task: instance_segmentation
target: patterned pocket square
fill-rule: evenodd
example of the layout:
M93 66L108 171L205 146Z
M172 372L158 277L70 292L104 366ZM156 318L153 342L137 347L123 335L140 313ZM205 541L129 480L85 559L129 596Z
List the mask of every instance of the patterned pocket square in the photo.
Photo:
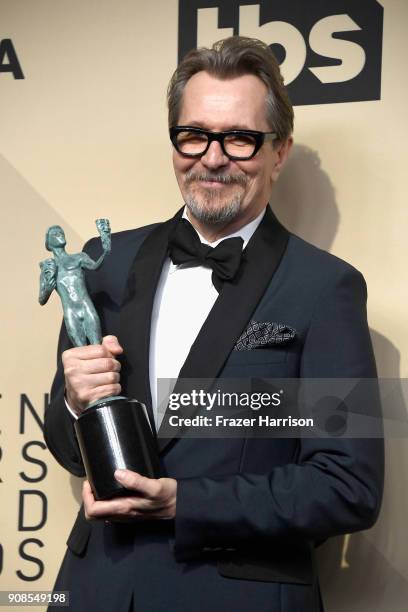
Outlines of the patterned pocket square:
M296 330L289 326L281 323L267 322L259 322L251 320L247 328L239 338L234 346L234 350L240 351L266 347L276 345L286 344L295 338L296 334Z

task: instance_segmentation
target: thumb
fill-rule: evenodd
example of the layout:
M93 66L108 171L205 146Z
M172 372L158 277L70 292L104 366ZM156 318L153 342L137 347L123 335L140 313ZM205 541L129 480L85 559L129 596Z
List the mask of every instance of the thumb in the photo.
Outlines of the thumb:
M109 335L104 337L102 341L102 345L105 346L112 355L119 355L123 353L123 349L119 343L117 337L112 335Z

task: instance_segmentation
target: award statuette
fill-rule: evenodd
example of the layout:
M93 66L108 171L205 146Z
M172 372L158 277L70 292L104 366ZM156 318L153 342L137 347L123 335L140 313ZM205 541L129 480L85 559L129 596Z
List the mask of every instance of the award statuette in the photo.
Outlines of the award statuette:
M129 469L153 478L160 477L160 470L156 442L149 423L145 406L140 402L121 396L110 396L94 402L81 413L74 425L87 477L97 500L131 495L130 491L119 484L114 477L115 469ZM85 270L97 270L111 250L111 233L108 219L97 219L96 224L102 242L103 252L96 262L83 252L70 254L65 251L66 240L63 229L57 225L51 226L46 233L45 247L55 256L41 262L40 288L39 301L41 305L46 304L54 288L61 299L66 329L73 346L83 346L87 344L102 344L101 324L94 305L88 294L85 281Z

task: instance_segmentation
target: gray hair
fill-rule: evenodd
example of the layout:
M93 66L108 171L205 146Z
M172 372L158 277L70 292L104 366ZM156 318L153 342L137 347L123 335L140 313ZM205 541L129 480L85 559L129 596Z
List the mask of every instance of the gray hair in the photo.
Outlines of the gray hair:
M169 127L176 126L178 122L184 89L189 79L195 74L202 71L221 79L229 79L249 74L255 75L266 85L268 92L266 98L266 118L271 129L276 132L280 141L286 140L292 133L294 118L293 108L291 103L275 56L267 44L257 39L239 36L233 36L214 43L210 49L205 47L191 50L183 59L175 71L170 81L167 92L168 112L168 119Z

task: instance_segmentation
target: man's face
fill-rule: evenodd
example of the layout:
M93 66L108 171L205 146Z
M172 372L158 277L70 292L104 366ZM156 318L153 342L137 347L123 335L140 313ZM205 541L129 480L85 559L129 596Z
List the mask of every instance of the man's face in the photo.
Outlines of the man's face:
M254 157L246 161L231 161L223 152L219 142L213 141L204 156L194 159L184 157L175 150L173 152L173 163L177 180L182 194L191 215L205 225L232 226L237 229L255 218L264 208L268 202L272 188L287 157L291 143L290 139L284 143L279 143L274 148L272 142L266 141ZM267 90L263 82L255 75L246 75L227 80L221 80L201 70L188 81L184 90L178 125L199 127L212 131L223 131L237 129L246 129L267 132L272 131L274 127L267 124L265 103Z

